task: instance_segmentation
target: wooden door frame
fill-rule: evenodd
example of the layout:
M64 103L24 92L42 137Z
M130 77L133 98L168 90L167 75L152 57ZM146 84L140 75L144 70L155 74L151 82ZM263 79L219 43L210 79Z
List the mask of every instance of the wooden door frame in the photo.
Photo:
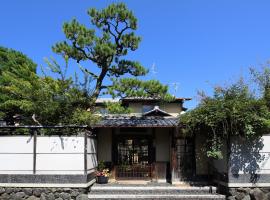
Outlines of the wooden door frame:
M115 166L117 166L118 162L118 139L116 138L136 138L136 139L140 138L144 138L148 139L149 143L148 144L148 159L149 165L153 165L155 161L155 150L154 148L155 128L150 128L152 127L147 128L146 126L147 129L151 129L151 134L135 134L137 133L132 134L128 134L122 133L116 134L116 131L113 127L112 132L112 159L113 171L112 171L114 179L119 179L116 175L116 170ZM152 179L153 171L151 171L151 177L148 178ZM152 170L155 168L153 167L151 168L153 168ZM134 130L134 128L131 129ZM135 129L137 129L136 127Z

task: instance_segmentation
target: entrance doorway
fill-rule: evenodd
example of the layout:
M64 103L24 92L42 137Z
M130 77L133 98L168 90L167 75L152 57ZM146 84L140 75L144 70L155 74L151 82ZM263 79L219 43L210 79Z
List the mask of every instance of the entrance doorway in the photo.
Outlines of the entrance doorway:
M152 160L151 156L152 152L152 141L150 137L140 135L134 136L118 135L116 146L116 161L117 165L115 166L116 170L116 177L121 179L150 179L152 170Z

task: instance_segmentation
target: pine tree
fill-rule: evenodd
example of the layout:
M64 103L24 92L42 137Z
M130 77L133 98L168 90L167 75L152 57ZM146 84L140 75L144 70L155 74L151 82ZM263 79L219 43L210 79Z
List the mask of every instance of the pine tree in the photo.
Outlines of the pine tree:
M84 68L85 72L89 74L94 81L94 91L91 97L93 101L102 94L109 94L114 97L118 96L122 97L131 96L139 96L165 99L169 99L172 97L167 94L168 90L168 86L162 84L158 81L151 80L149 81L143 81L137 78L147 74L149 71L138 62L130 60L126 58L129 52L137 50L140 42L142 38L134 34L138 26L137 20L132 11L128 10L125 4L120 3L110 5L106 8L101 10L93 9L89 9L88 11L93 29L89 29L85 25L81 24L75 19L63 25L63 30L66 37L66 41L56 43L53 47L53 51L65 57L73 59L79 63L87 63L89 66ZM96 64L97 69L93 69L93 67L90 63Z

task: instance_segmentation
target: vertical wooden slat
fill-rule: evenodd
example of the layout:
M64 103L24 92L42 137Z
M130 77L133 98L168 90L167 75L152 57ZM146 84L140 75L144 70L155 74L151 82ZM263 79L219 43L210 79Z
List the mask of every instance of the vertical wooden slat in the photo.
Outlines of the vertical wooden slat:
M112 173L112 177L116 179L118 175L117 167L116 167L118 159L117 151L118 153L117 146L117 141L115 137L116 137L116 133L114 132L116 132L115 128L112 128L111 131L112 137L111 142L112 140L111 151L111 159L112 163L111 161Z
M111 135L112 133L112 143L111 147L112 147L111 153L112 165L116 165L118 160L117 156L118 158L117 151L118 153L117 147L117 143L115 131L115 128L112 128L111 132L112 131Z
M178 130L177 128L173 128L175 129L173 130L171 136L172 134L171 141L171 166L172 182L179 181L180 176L179 178L178 163L179 165L178 161L176 148L177 138Z
M33 174L36 174L36 160L37 154L36 156L37 142L37 130L35 129L30 130L32 131L33 137Z

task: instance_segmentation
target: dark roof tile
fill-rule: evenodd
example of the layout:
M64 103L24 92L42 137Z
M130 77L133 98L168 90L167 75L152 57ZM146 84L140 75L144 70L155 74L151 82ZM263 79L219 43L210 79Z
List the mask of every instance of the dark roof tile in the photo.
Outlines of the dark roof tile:
M117 116L111 117L112 116L108 117L105 117L94 126L94 127L98 128L103 127L175 127L178 125L179 121L179 119L177 118L173 118L153 117L130 117L124 116L126 117L121 116Z

